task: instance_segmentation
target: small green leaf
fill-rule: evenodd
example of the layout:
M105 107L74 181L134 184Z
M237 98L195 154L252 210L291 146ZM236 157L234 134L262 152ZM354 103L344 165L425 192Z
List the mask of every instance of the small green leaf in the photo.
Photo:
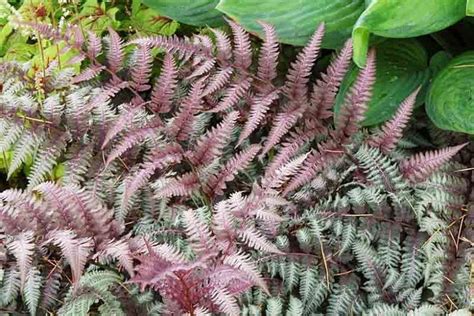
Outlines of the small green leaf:
M437 74L428 92L426 100L426 111L431 119L439 128L447 130L474 134L474 51L470 51L452 59L448 65Z
M283 43L302 46L305 45L319 24L324 22L326 26L326 31L323 42L323 48L336 48L341 46L350 35L352 28L358 17L363 11L365 7L365 0L303 0L299 1L283 0L221 0L216 8L221 11L240 24L248 31L262 35L262 31L258 21L264 21L273 25L276 29L279 40Z
M378 44L376 48L376 80L373 90L373 95L368 107L363 125L368 126L378 124L391 118L403 100L419 86L427 82L430 72L428 65L428 57L426 52L422 45L415 39L392 39ZM341 88L336 99L335 112L337 114L344 100L345 96L356 79L359 69L354 66L350 71L342 83ZM420 105L424 94L423 91L419 95L417 104Z
M411 0L407 1L395 0L372 0L366 9L359 18L353 30L354 52L354 61L359 67L363 67L365 64L370 33L389 38L409 38L431 33L445 28L455 23L463 18L466 12L466 0Z
M143 3L163 15L183 23L198 26L217 26L222 25L224 21L220 12L215 9L216 6L220 0L142 0Z

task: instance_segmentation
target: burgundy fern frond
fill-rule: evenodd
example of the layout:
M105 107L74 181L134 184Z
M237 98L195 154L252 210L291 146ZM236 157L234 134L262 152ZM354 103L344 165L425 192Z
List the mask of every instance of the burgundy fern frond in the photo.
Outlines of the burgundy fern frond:
M202 80L197 80L193 85L190 91L185 99L181 102L180 107L179 113L175 117L168 125L166 129L168 134L169 135L181 141L187 140L192 129L195 114L199 111L202 105L202 96L204 81Z
M205 89L203 92L203 96L206 96L214 93L221 89L228 84L232 75L233 71L234 70L230 67L226 67L226 68L219 69L210 79L208 84L207 84Z
M100 55L102 51L102 43L101 38L97 36L94 32L90 31L87 32L88 36L87 51L88 56L89 56L94 59L98 57L99 53Z
M97 258L104 260L111 258L118 260L119 264L119 268L125 269L129 274L132 278L135 274L133 263L133 258L131 252L130 246L127 240L122 239L118 240L114 240L107 243L102 251L95 255Z
M79 238L71 231L54 231L48 234L48 239L44 244L53 244L60 247L62 253L71 267L73 284L76 284L80 279L86 263L93 248L93 242L91 238Z
M26 21L24 20L22 21L14 20L16 24L29 27L38 32L42 37L56 41L60 41L64 39L63 35L59 29L49 24L33 22Z
M151 55L151 49L147 46L139 46L135 51L132 57L132 62L134 66L131 70L132 85L136 91L141 92L150 89L149 81L152 71L153 59Z
M190 75L185 78L186 80L190 80L197 77L200 77L210 72L214 67L217 61L213 58L206 58L196 66L196 68Z
M270 107L273 102L279 98L279 94L278 91L272 91L268 94L264 95L259 95L253 98L250 107L250 112L249 116L239 137L237 145L238 146L246 139L247 139L263 120Z
M66 227L70 229L74 229L74 232L80 236L93 236L95 242L99 247L101 242L107 239L115 238L119 233L117 224L113 219L113 212L107 208L92 194L88 192L83 188L71 184L61 186L53 182L44 182L34 188L34 192L40 195L42 200L47 208L55 210L55 213L49 216L58 228Z
M289 161L292 157L296 155L303 145L312 138L311 136L306 133L298 131L288 137L282 144L281 148L275 156L267 166L265 172L265 177L273 175L276 170L281 167Z
M194 148L187 153L188 159L196 166L206 165L212 162L217 157L221 155L223 149L228 143L239 115L237 111L235 111L228 114L220 124L213 128L201 137Z
M72 25L72 26L66 29L66 38L70 41L72 42L74 47L79 48L84 44L85 40L84 35L85 35L82 29L77 25Z
M324 24L321 24L316 31L309 42L298 55L296 61L292 63L289 71L287 75L287 80L282 89L283 93L289 99L288 104L285 105L282 112L278 113L274 120L266 143L262 151L262 155L266 154L269 150L279 143L280 139L293 127L305 111L307 107L308 100L307 92L309 91L307 86L313 65L317 58L319 52L322 39L324 32Z
M60 290L60 282L62 277L61 272L62 271L56 270L54 266L48 274L44 284L42 288L42 296L41 300L39 304L40 309L45 310L49 310L56 301Z
M326 73L323 73L321 79L317 80L311 98L311 103L312 107L311 115L318 119L324 119L332 116L332 108L340 85L346 74L351 63L352 53L352 41L348 40L338 55L329 65Z
M283 91L288 98L299 102L305 99L308 89L307 85L312 68L318 56L325 28L324 24L321 24L313 35L309 42L298 55L296 61L292 63L287 75L287 80L283 88Z
M223 31L216 29L212 29L213 32L216 38L217 55L217 59L219 63L224 65L229 64L230 61L232 57L232 46L229 37Z
M96 105L105 103L111 99L119 93L120 91L129 87L129 82L125 81L111 81L111 82L105 85L104 86L101 90L90 102L90 104Z
M319 172L325 169L328 165L339 157L345 153L341 149L340 145L332 141L328 141L318 146L318 150L314 151L309 155L301 169L296 176L291 179L283 192L283 195L287 195L291 192L310 182Z
M336 138L343 140L350 138L354 133L358 131L359 124L364 118L366 110L372 94L372 90L376 76L375 51L372 49L369 53L367 59L367 63L364 69L361 70L354 84L351 88L349 93L346 96L336 122Z
M223 194L226 187L226 182L232 181L237 173L242 170L246 169L257 154L261 147L258 145L252 145L244 150L236 154L230 159L219 173L215 175L211 175L210 179L208 180L207 189L213 196L219 196Z
M108 31L109 33L108 41L108 45L106 57L108 65L108 67L113 73L117 73L121 69L123 62L124 57L123 46L123 42L121 38L113 28L109 27Z
M419 87L402 102L393 118L382 126L380 132L372 136L367 142L370 146L380 148L382 152L387 153L391 152L396 146L398 142L402 136L403 130L406 126L411 116L416 100L416 98L421 87Z
M409 180L415 183L424 181L429 175L435 171L454 156L458 152L469 143L465 143L463 144L449 147L438 150L431 151L423 153L419 153L407 159L403 160L400 164L400 169L404 177Z
M81 71L81 73L75 76L74 77L71 82L74 84L80 83L86 81L88 81L98 76L105 68L105 66L99 65L92 65Z
M166 54L164 58L163 65L161 71L160 77L155 84L151 94L150 107L152 110L158 113L165 113L171 111L172 97L177 86L177 71L175 63L172 54Z
M218 252L215 239L206 223L201 220L194 210L188 210L183 212L184 225L186 229L186 233L193 249L198 255L202 254L209 255Z
M162 169L170 165L175 163L179 163L182 159L182 147L176 144L172 144L160 150L156 155L152 155L151 161L144 163L139 171L133 175L125 181L125 188L124 197L122 201L122 206L128 206L129 201L135 192L145 185L150 178L158 169Z
M273 86L272 81L276 78L277 74L277 70L279 53L279 45L275 29L273 26L268 24L264 22L259 22L263 29L264 33L264 42L261 48L258 61L257 76L259 80L258 87L260 93L265 94L272 90L273 90Z
M224 258L224 263L230 266L242 271L248 276L250 280L263 289L265 293L269 293L267 286L262 278L257 266L252 260L248 254L244 254L240 252L233 254L228 256Z
M302 115L307 106L293 103L290 108L286 109L286 111L278 113L274 119L272 125L269 135L262 152L261 157L265 154L276 145L280 142L281 138L296 124L298 120Z
M144 141L148 137L155 135L157 131L157 126L148 126L134 130L127 134L112 150L109 154L106 161L105 165L108 166L111 162L119 157L134 146Z
M216 112L225 111L235 106L249 90L251 86L251 82L252 82L251 78L245 78L239 82L235 83L229 88L226 91L226 93L223 99L219 101L215 108L211 109L210 112Z
M193 55L200 55L208 58L212 58L211 52L208 48L203 45L190 43L189 39L185 37L181 38L174 36L168 37L159 35L157 36L145 37L141 37L134 40L129 41L128 44L132 44L142 46L148 46L152 48L156 47L161 48L172 54L176 53L181 59L186 59Z
M120 114L119 118L118 118L107 132L103 141L101 148L103 150L109 143L109 142L128 126L132 121L134 116L142 109L138 107L131 107L133 108L128 107Z
M229 20L228 22L232 30L235 45L234 50L234 66L239 73L243 75L246 75L250 66L252 62L252 55L251 44L249 36L247 32L239 25Z
M213 290L211 294L211 300L220 307L220 309L225 315L236 316L240 315L240 308L235 297L231 295L227 289L223 288L219 288ZM202 315L210 315L205 313Z
M176 178L173 178L166 182L165 186L156 192L156 195L160 197L187 196L189 196L200 186L199 180L196 175L192 172L188 172Z
M28 232L23 232L16 236L6 245L8 249L13 255L15 257L20 274L20 287L23 288L27 277L28 272L31 266L33 258L35 245L33 232L27 231Z
M295 158L276 170L273 175L268 178L263 178L262 183L263 187L267 188L276 189L280 188L283 184L287 182L292 176L296 175L298 171L301 167L307 158L309 154L308 153Z

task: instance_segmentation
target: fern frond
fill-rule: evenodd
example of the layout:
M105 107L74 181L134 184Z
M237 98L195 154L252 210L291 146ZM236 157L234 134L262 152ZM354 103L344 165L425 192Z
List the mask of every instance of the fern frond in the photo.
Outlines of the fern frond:
M253 133L256 130L258 126L263 120L269 109L271 104L279 98L278 91L273 91L268 94L255 96L252 100L252 102L250 105L250 112L249 116L239 137L238 144L239 145Z
M48 239L45 244L51 243L61 248L61 251L71 268L72 274L72 279L73 283L77 283L81 276L85 265L92 250L93 244L92 239L88 238L79 238L71 231L54 231L48 234Z
M404 177L409 180L413 182L421 182L450 159L458 152L469 143L465 143L460 145L445 148L439 150L431 151L424 153L419 153L407 159L403 160L400 164L400 169Z
M211 297L212 301L220 307L221 311L228 315L230 315L235 316L240 315L240 309L235 298L225 289L216 289L211 293Z
M196 215L194 210L190 210L183 212L184 223L186 228L186 232L194 250L198 253L212 253L217 250L215 247L215 240L206 224Z
M152 126L148 126L134 130L126 135L120 142L120 143L115 146L109 154L106 161L105 165L107 166L113 161L122 155L128 150L139 143L142 142L149 137L156 135L157 131L157 126L150 125Z
M308 89L307 85L312 68L318 56L325 28L324 24L320 24L317 29L309 41L296 58L296 61L292 63L287 75L287 80L284 87L282 89L283 93L287 96L289 100L300 102L304 101Z
M117 73L121 69L123 62L124 58L123 45L123 41L120 37L115 31L115 30L110 27L109 26L108 31L109 35L107 39L107 51L106 56L108 67L112 72Z
M88 55L92 58L97 58L100 53L101 55L102 49L102 43L101 38L97 36L94 32L88 30L87 35L87 51Z
M189 160L196 166L206 165L213 161L215 158L220 156L224 147L229 141L239 115L238 112L235 111L228 114L220 124L210 130L199 139L192 151L187 154Z
M225 111L233 107L238 104L238 103L248 91L250 89L252 80L249 77L231 85L231 87L227 89L225 95L218 103L215 107L210 110L210 112L218 112Z
M27 280L28 273L30 270L33 259L34 251L35 247L34 238L33 232L29 231L21 233L15 237L6 245L8 249L12 253L16 260L19 271L20 277L20 285L21 289L23 289Z
M263 237L261 233L251 226L247 226L247 227L240 231L239 232L239 237L247 244L251 247L261 251L279 254L283 254L279 249L264 237Z
M226 182L232 181L237 173L242 170L246 169L250 163L254 158L257 154L261 147L258 145L253 145L248 148L236 154L231 158L227 162L220 172L216 175L212 175L208 181L207 185L208 191L212 193L212 195L217 196L222 195L226 186Z
M150 108L154 111L158 113L165 113L171 111L172 98L174 94L175 90L177 86L177 71L175 63L172 55L166 54L163 61L163 65L161 71L159 79L156 82L152 91L150 102Z
M252 54L249 36L247 32L239 25L229 20L228 22L231 28L234 38L235 47L234 48L234 66L236 70L240 73L244 75L246 74L252 62Z
M314 86L310 101L313 108L311 110L311 115L313 115L319 119L324 119L332 116L332 109L339 87L347 72L351 62L352 54L352 41L348 40L335 59L331 62L326 71L326 72L321 75L321 79L317 81L315 86Z
M216 38L217 56L218 61L222 64L224 64L229 63L232 57L232 46L230 41L229 38L226 33L221 30L217 29L211 29L214 34Z
M156 192L157 196L162 197L185 196L190 196L194 190L198 188L199 180L196 175L192 172L187 172L189 173L185 173L177 178L170 179L164 186Z
M167 134L177 139L182 141L187 140L192 129L192 126L194 121L194 117L200 109L202 105L202 94L204 86L203 80L199 80L192 85L191 89L186 97L182 102L178 113L170 123L166 126Z
M273 89L272 81L276 78L277 74L276 68L278 64L279 50L279 45L275 29L273 26L264 22L259 22L263 29L264 33L264 42L260 50L258 62L257 72L257 76L260 82L258 86L259 93L266 94Z
M221 68L218 70L216 72L209 80L209 82L203 92L203 96L207 96L215 93L226 86L228 84L233 73L233 68L229 67L225 67L227 68Z
M42 278L40 272L36 267L32 267L29 271L27 276L25 286L24 284L23 294L25 302L31 315L36 315L36 310L37 310L41 292L40 291L42 284Z
M355 82L348 93L345 98L336 122L337 134L338 138L345 139L351 137L358 129L358 124L365 118L364 116L370 99L372 94L372 90L375 80L375 72L376 68L375 59L375 51L371 50L367 58L367 63L364 69L361 70Z
M228 265L240 270L246 274L254 283L260 287L267 293L268 293L267 287L258 270L257 266L253 263L249 256L242 253L235 253L224 258L224 264L228 264Z
M132 44L142 46L147 46L153 48L161 48L165 50L171 54L177 53L181 59L186 59L193 55L199 55L205 57L211 57L209 49L202 45L198 44L194 44L190 43L189 39L185 38L180 38L175 36L167 37L159 35L157 36L145 37L141 37L134 40L129 41L128 45Z
M150 48L147 46L139 46L134 52L131 57L131 61L135 66L131 70L131 78L133 82L133 86L136 91L141 92L150 89L149 81L151 74L152 69L153 61Z
M403 130L407 124L410 118L415 104L416 98L420 89L418 88L404 100L391 120L387 122L381 127L381 131L377 134L373 136L368 140L368 144L373 147L378 147L382 152L387 153L391 152L396 146L398 142L402 136Z
M68 135L64 133L56 136L58 138L53 138L42 144L34 160L30 173L28 177L28 187L34 187L46 179L48 175L52 172L54 166L58 163L58 159L65 149L67 144Z

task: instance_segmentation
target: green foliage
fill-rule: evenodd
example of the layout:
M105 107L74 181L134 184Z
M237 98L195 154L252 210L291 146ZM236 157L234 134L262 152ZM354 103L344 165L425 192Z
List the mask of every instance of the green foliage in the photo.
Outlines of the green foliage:
M65 30L71 25L80 25L84 33L90 31L101 34L109 28L131 35L135 33L142 34L155 34L171 35L175 33L179 25L176 21L172 21L159 15L156 11L140 4L140 1L117 1L113 3L103 0L69 1L63 1L49 0L45 1L35 0L28 0L20 1L14 6L9 4L7 0L0 0L0 59L22 61L33 60L33 69L45 69L51 61L58 59L63 66L76 52L72 51L63 51L64 47L60 45L52 45L51 41L33 32L19 28L18 22L47 23Z
M470 51L456 57L450 61L448 65L439 72L434 79L426 99L426 111L433 122L440 128L448 130L467 133L474 134L474 100L473 96L474 76L474 51Z
M97 300L99 305L98 310L100 315L125 315L121 308L121 304L110 290L111 287L122 282L121 276L112 271L92 270L91 271L83 275L79 283L78 287L68 293L66 297L65 303L58 314L62 316L85 316L89 315L89 310L93 304L97 304Z
M222 13L216 10L216 6L219 2L219 0L142 0L142 2L151 8L154 9L161 14L184 23L197 26L218 26L222 25L224 21L222 15Z
M279 40L280 42L296 45L303 45L308 41L312 34L314 27L324 21L326 29L326 34L322 46L326 48L334 48L341 47L344 42L350 35L351 30L357 18L362 12L364 8L364 0L345 0L323 1L304 0L302 1L268 0L263 1L255 0L221 0L216 8L221 11L239 23L248 31L262 35L262 31L258 21L264 21L275 26Z
M353 29L354 53L354 60L358 66L364 66L369 42L370 33L391 38L399 38L414 37L438 31L447 27L462 19L466 13L466 0L421 0L399 1L372 0L358 20Z

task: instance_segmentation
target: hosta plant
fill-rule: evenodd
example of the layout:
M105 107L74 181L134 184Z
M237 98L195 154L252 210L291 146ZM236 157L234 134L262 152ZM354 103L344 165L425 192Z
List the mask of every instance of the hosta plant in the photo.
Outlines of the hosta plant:
M7 177L26 176L27 185L0 192L2 271L0 302L5 310L41 314L51 312L67 315L218 314L279 315L341 314L392 315L442 314L469 307L467 253L472 234L467 170L458 162L449 162L466 144L421 152L402 136L409 124L418 90L413 91L387 123L373 131L360 128L374 86L376 51L369 51L367 63L348 92L335 121L332 110L340 84L351 63L352 44L347 42L324 73L315 75L312 71L325 32L322 24L285 73L277 71L280 49L274 27L262 22L265 39L257 53L252 52L251 39L241 26L229 21L234 41L221 30L186 38L156 36L135 38L125 43L112 28L104 39L71 26L65 34L47 25L24 23L44 36L79 52L75 59L83 61L82 73L75 75L63 65L54 65L30 78L25 71L29 65L10 63L2 65L1 120L1 145ZM153 67L160 67L159 77L152 78Z

